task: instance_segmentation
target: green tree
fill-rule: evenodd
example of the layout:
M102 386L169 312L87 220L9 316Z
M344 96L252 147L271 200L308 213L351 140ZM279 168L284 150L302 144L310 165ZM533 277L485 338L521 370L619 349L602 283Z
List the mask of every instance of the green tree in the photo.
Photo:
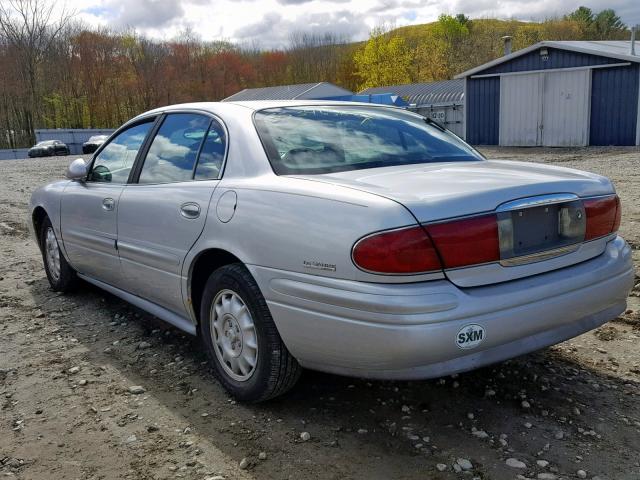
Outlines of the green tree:
M387 33L383 27L379 27L372 30L369 39L363 48L356 51L354 55L354 62L357 76L361 79L360 88L362 89L379 86L407 83L411 82L410 69L413 56L404 39L400 36Z
M593 11L589 8L584 6L580 6L579 8L569 14L565 16L566 19L571 20L590 26L594 19Z
M598 13L593 20L593 26L595 30L595 34L598 39L606 39L625 29L625 26L620 17L616 15L614 10L610 9L605 9Z
M469 34L469 29L468 25L472 23L464 15L460 14L455 17L450 15L442 14L433 25L429 37L420 43L416 49L415 56L415 77L421 81L428 81L448 79L460 71L464 70L468 63L470 54L474 53L470 51Z

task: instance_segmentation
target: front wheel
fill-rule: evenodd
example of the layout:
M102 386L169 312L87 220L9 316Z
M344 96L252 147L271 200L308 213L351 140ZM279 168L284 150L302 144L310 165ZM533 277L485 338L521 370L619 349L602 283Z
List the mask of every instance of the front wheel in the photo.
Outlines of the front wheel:
M267 306L266 302L253 278L242 264L231 264L216 270L209 278L206 284L201 305L200 330L202 339L217 377L225 388L239 400L249 402L263 401L283 394L295 384L301 372L301 367L291 355L282 341Z
M66 292L72 290L77 284L78 278L74 269L67 262L60 249L55 233L54 229L48 217L44 219L40 232L40 242L44 263L45 271L51 287L54 291Z

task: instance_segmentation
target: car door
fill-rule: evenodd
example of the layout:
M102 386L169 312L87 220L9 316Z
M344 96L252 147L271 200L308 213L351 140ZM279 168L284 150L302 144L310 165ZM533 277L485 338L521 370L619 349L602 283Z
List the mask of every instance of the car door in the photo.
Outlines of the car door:
M149 145L148 150L136 167L136 177L124 189L120 199L118 217L118 246L125 288L132 293L178 313L183 313L185 308L181 291L181 277L183 262L188 252L203 230L211 196L219 181L226 150L226 133L220 121L200 113L183 112L166 115Z
M151 118L129 127L117 134L95 158L90 168L90 172L86 180L70 182L63 193L61 204L61 229L63 243L69 262L79 272L117 287L122 276L117 249L117 219L118 203L124 186L128 180L134 162L155 120Z

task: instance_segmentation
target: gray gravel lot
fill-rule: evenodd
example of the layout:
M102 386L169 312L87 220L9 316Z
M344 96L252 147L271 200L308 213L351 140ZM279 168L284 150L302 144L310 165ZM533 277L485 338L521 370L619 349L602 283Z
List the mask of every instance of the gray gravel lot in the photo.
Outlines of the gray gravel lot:
M0 162L0 431L0 476L23 479L312 479L517 479L640 479L640 287L631 292L629 312L603 328L535 354L459 376L420 382L377 382L306 372L298 386L285 397L265 404L245 406L235 403L214 380L196 341L110 295L87 285L73 295L61 296L49 290L38 249L28 236L25 224L29 194L37 186L62 175L70 157ZM634 148L582 149L482 149L490 157L550 163L602 173L613 178L625 207L621 231L634 247L635 264L640 266L640 149Z

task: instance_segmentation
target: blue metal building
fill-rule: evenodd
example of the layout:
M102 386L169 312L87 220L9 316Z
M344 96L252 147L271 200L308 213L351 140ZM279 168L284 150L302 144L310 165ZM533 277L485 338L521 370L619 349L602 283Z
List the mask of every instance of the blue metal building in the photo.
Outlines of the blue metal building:
M408 108L424 116L434 119L459 136L464 137L463 120L464 90L464 79L435 82L394 85L369 88L360 92L359 96L369 95L374 97L383 94L395 95L405 100L408 104Z
M465 97L464 117L466 140L472 144L485 145L532 146L636 145L640 145L640 56L636 56L630 41L544 41L502 57L456 76L464 81Z

